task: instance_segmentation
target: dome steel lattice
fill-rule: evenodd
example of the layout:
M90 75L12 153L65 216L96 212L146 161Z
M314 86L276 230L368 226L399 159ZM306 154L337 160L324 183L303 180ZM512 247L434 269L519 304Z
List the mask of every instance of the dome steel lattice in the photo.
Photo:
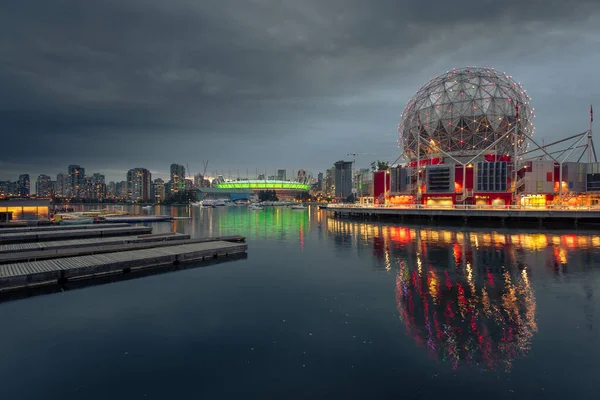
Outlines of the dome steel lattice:
M519 116L517 143L519 153L524 151L527 146L524 133L532 135L534 130L533 121L534 116L527 93L512 77L491 68L467 67L450 71L443 75L433 78L419 89L403 111L399 128L400 142L407 157L412 160L416 160L418 151L417 134L422 138L420 149L422 158L443 156L442 151L453 156L472 156L479 153L514 128L517 115ZM490 154L513 154L513 134L510 133L490 150Z

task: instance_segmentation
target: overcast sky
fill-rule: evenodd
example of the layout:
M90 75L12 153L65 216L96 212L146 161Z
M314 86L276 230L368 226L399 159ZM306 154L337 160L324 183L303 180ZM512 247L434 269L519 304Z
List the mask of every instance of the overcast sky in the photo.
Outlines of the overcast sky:
M202 160L210 160L208 171L247 172L303 168L316 174L351 153L364 153L356 158L360 167L376 159L393 161L399 155L397 129L402 110L415 91L431 77L466 65L491 66L514 77L526 88L536 110L536 136L551 139L584 131L589 125L589 105L596 103L600 114L600 0L455 0L451 1L359 0L19 0L0 3L0 179L16 180L19 173L56 175L70 164L82 164L87 173L104 172L109 180L124 180L127 168L146 167L157 177L166 177L170 163L188 164L192 174L202 171Z

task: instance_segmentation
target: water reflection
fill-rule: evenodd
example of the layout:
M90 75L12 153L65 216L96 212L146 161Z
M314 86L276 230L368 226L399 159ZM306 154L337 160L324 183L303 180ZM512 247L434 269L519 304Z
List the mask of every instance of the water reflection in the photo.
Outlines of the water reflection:
M439 228L397 226L332 219L327 221L327 232L338 240L343 240L371 250L377 262L376 268L397 271L395 294L397 310L408 335L437 361L448 363L455 369L462 363L471 364L487 370L510 370L514 360L527 355L536 331L536 301L532 285L534 276L544 274L557 277L589 268L597 262L597 252L590 251L600 245L600 235L557 232L538 233L506 231L464 231ZM593 301L588 301L584 307L588 328L592 329ZM585 290L587 300L591 298L590 290Z

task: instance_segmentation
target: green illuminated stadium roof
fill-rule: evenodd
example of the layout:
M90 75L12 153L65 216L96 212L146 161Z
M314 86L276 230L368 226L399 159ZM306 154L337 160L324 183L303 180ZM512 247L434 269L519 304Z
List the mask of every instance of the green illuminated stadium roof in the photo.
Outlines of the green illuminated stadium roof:
M248 180L244 181L227 182L218 184L217 183L217 187L221 189L276 189L299 190L309 190L309 185L297 182L284 181L276 180Z

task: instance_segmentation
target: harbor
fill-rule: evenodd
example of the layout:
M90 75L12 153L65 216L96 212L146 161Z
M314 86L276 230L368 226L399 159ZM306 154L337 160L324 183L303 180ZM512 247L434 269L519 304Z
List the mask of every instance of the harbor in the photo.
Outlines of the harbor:
M91 280L109 275L121 274L150 269L170 268L189 263L228 259L245 255L247 248L244 237L238 236L191 238L189 234L170 232L152 234L152 227L123 224L107 224L97 229L86 226L76 230L69 226L34 227L22 228L5 228L0 235L0 292L5 293L45 286L63 285L68 282L84 280Z

